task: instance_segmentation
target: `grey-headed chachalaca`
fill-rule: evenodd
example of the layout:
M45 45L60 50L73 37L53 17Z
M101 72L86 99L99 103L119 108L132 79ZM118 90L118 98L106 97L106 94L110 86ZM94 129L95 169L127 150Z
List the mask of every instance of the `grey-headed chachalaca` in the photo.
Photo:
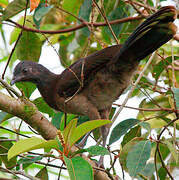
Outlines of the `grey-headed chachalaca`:
M172 6L167 6L162 8L154 14L146 19L142 24L140 24L123 45L117 45L111 46L96 52L84 58L78 60L60 74L56 75L43 66L35 62L27 61L22 61L15 67L11 84L12 85L17 82L28 81L36 84L39 91L46 102L49 106L57 110L69 113L88 116L90 120L103 119L108 119L108 118L112 104L122 93L128 86L133 75L137 68L140 61L161 46L170 40L176 32L176 26L172 23L176 18L176 9ZM105 145L106 137L109 131L109 127L106 126L101 128L104 143Z

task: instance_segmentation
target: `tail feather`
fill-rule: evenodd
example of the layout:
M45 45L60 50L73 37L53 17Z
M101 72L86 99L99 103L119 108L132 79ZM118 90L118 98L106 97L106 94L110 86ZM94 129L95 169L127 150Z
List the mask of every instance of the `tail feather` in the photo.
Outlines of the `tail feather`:
M117 59L134 60L141 60L161 46L170 40L176 32L177 30L176 26L172 23L176 18L177 17L176 10L173 6L167 6L162 8L157 12L148 18L141 24L140 24L127 40L122 47L118 55Z

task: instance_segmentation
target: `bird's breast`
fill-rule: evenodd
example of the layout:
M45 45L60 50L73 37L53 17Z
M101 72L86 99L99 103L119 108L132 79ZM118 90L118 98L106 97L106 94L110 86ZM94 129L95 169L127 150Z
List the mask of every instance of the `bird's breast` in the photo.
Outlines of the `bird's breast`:
M128 73L121 73L121 77L119 74L115 76L114 74L107 71L99 71L95 76L93 80L89 83L88 87L85 89L85 93L89 100L90 101L100 110L104 109L112 105L113 102L118 99L118 98L127 87L129 85L131 78L132 75Z

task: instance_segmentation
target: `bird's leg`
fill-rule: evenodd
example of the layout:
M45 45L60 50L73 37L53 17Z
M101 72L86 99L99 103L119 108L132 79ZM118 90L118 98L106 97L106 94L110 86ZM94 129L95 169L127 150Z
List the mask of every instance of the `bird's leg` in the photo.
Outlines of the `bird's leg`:
M75 145L80 149L84 148L86 142L88 138L91 133L91 131L87 133L78 144Z
M105 125L100 128L103 141L103 147L107 146L106 145L107 136L108 136L111 125L112 124L108 124L106 125ZM109 119L110 109L111 111L111 105L110 107L105 109L101 111L100 110L100 115L102 119ZM99 166L104 166L104 156L101 156L99 160L98 166L101 167Z
M108 136L111 125L112 124L108 124L103 126L100 128L100 129L103 141L103 147L107 146L106 145L107 136ZM111 111L111 105L110 107L103 110L99 112L101 117L101 119L109 119L110 109Z
M101 119L100 115L98 111L94 106L89 103L88 105L88 109L86 110L85 115L87 115L88 116L90 120L96 120ZM84 147L85 143L87 140L91 132L91 131L87 133L77 145L77 147L82 148Z

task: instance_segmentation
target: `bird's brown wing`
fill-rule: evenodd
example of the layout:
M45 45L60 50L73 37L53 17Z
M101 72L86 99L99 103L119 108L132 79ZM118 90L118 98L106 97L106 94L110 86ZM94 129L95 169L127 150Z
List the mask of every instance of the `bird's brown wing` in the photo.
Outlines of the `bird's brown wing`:
M90 55L85 58L80 59L73 64L68 68L64 70L60 76L59 80L57 84L57 90L59 95L66 98L72 96L77 92L79 88L83 88L90 80L90 78L94 77L95 73L100 69L105 67L108 62L119 52L122 45L114 45L101 50L94 53Z

